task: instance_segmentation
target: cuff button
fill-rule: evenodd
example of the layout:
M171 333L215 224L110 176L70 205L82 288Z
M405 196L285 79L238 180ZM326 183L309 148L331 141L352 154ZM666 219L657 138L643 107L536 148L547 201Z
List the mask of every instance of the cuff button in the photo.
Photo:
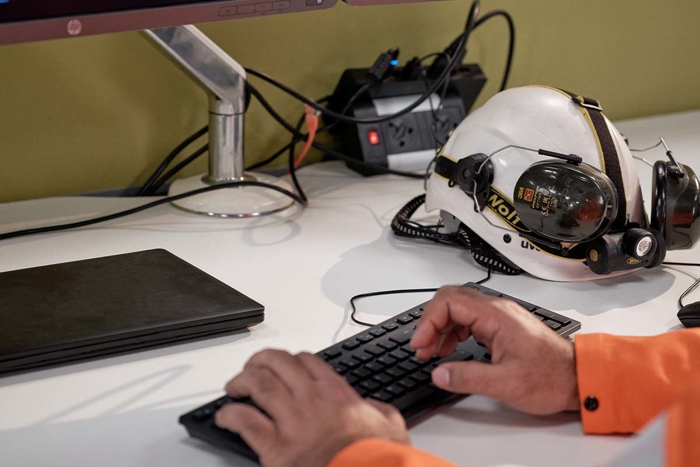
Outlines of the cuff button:
M584 406L586 410L591 411L595 411L599 407L599 403L598 399L594 396L588 396L584 401Z

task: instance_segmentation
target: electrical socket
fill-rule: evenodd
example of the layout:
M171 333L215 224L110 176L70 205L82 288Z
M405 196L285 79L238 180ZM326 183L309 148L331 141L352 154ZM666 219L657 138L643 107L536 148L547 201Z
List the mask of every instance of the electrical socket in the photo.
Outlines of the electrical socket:
M446 107L436 111L436 117L434 120L435 131L437 139L442 143L446 142L450 134L462 121L460 109L456 108Z
M418 120L415 115L408 114L382 124L382 133L384 136L384 143L388 154L396 154L416 151L420 151L423 147Z

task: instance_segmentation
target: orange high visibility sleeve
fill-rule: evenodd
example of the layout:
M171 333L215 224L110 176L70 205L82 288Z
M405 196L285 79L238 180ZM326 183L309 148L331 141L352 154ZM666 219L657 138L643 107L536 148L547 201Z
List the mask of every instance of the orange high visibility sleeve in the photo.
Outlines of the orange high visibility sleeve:
M615 433L632 433L637 431L655 416L672 405L679 397L691 376L700 372L700 328L683 330L652 337L627 337L601 334L577 335L575 340L577 376L584 432L596 434Z
M665 439L666 451L666 467L695 467L700 466L700 413L700 374L692 378L692 383L687 385L679 401L672 406L666 424L666 435Z
M367 438L354 443L339 452L326 467L452 467L456 465L410 446L376 438Z

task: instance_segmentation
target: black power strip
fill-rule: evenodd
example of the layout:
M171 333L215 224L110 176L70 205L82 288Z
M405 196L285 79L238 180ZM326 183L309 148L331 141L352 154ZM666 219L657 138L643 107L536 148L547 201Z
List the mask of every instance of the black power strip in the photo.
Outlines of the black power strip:
M351 125L339 123L334 126L332 132L337 139L341 151L363 162L375 164L396 170L411 171L424 170L453 130L465 118L486 82L486 77L477 64L461 65L451 77L441 103L441 96L433 95L432 104L427 101L413 111L398 118L377 124L363 124ZM348 107L345 114L360 118L374 118L393 113L413 102L433 84L432 80L422 77L403 79L403 68L396 68L390 78L370 87ZM343 74L329 102L329 108L337 112L345 111L348 101L366 84L368 69L348 69ZM384 173L349 161L348 167L364 175Z

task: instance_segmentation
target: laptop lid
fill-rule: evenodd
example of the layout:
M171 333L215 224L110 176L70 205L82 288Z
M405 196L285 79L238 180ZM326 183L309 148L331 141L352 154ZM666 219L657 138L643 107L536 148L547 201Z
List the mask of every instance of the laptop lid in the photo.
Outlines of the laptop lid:
M0 371L28 361L70 360L71 355L80 356L98 350L100 355L108 355L110 348L123 352L132 348L143 348L150 342L171 342L191 337L196 338L258 323L263 320L264 306L165 250L158 249L0 273Z

